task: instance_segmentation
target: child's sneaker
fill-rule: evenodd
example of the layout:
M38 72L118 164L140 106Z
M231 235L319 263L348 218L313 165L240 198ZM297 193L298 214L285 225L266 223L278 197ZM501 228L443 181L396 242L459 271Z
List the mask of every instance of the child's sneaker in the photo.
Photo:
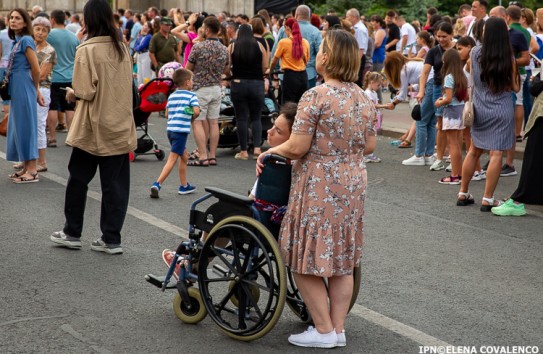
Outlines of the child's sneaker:
M381 162L381 159L376 156L376 155L372 153L373 154L368 155L364 157L364 162L367 163L377 163Z
M178 193L182 195L193 193L196 191L196 187L191 185L190 186L190 182L189 184L188 182L186 186L180 186L179 189Z
M161 186L158 182L154 182L151 188L151 192L150 197L153 198L159 198L159 192L161 188Z

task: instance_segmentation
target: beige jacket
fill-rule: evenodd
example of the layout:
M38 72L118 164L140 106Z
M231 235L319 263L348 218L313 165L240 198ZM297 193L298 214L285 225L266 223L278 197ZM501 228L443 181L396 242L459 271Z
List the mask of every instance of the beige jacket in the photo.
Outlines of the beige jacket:
M528 134L535 124L536 120L539 119L543 119L543 93L542 93L534 100L532 110L530 114L524 130L525 132L525 136L528 135Z
M111 156L125 154L135 149L137 144L135 125L132 110L132 60L125 46L126 54L121 62L110 37L102 36L90 39L79 46L76 53L72 83L75 94L79 99L72 124L67 137L66 143L96 156Z

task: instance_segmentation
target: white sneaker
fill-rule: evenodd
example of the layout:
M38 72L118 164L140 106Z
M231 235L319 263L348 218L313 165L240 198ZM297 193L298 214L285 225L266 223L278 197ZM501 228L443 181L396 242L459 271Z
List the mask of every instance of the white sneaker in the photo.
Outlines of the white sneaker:
M423 157L418 157L415 155L414 155L408 159L402 161L403 166L404 165L411 166L424 166L425 164L425 158Z
M479 174L480 180L486 180L486 171L484 170L480 171Z
M429 169L432 171L436 171L445 169L445 165L443 164L442 160L440 160L436 159L433 163Z
M302 333L289 336L288 341L292 344L298 346L304 347L323 348L333 348L337 346L338 337L335 330L328 333L324 334L319 333L313 326L309 326L307 331Z
M474 181L481 181L481 176L479 172L480 171L475 171L471 180Z
M430 166L434 164L436 160L436 159L435 155L430 156L424 157L425 161L425 165Z
M341 330L343 331L339 333L337 333L337 345L338 347L342 347L346 346L346 341L345 330Z
M445 167L446 172L452 172L452 164L449 163L446 168Z

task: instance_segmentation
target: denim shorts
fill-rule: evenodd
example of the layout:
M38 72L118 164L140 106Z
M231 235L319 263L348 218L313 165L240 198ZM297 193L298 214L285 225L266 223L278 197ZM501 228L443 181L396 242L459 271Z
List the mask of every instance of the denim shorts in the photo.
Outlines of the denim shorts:
M168 139L171 145L171 151L177 154L182 157L184 153L186 148L186 144L188 137L189 133L185 133L175 132L168 131L167 134Z

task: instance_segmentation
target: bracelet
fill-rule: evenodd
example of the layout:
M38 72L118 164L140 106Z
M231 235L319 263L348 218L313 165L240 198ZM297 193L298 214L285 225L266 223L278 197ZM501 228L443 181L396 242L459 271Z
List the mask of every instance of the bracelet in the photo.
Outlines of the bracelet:
M188 21L187 21L184 23L188 26L190 26L190 22Z

